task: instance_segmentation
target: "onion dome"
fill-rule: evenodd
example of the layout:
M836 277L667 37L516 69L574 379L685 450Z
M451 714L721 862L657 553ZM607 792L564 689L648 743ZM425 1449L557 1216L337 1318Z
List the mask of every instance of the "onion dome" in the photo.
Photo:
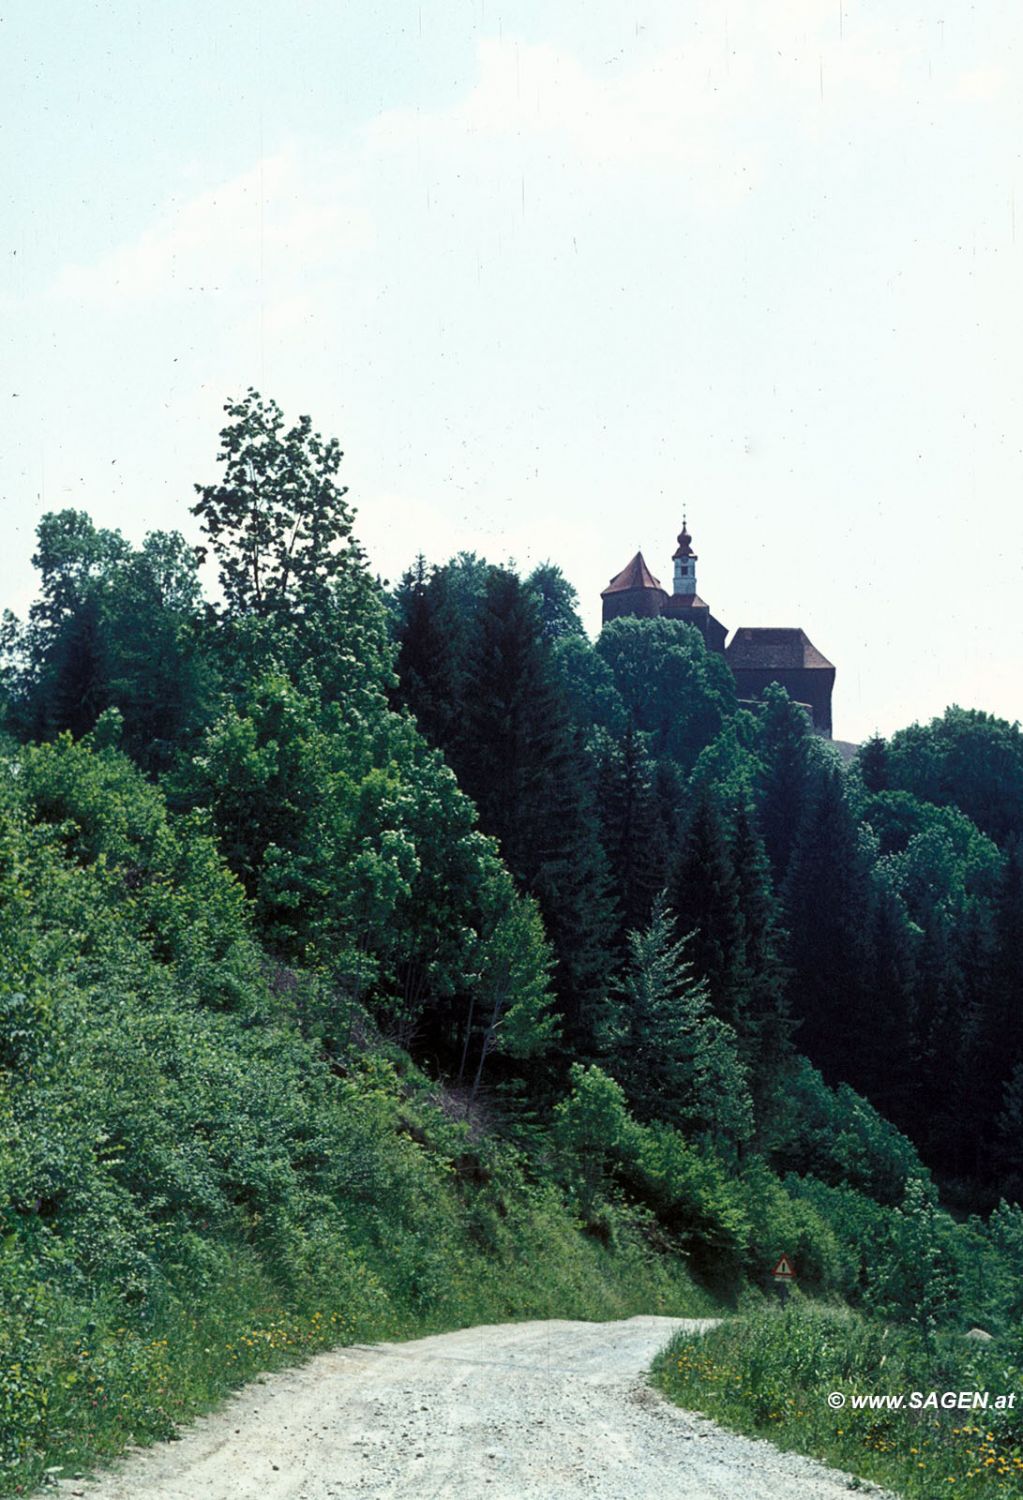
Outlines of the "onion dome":
M686 519L684 517L682 530L678 536L678 547L673 555L673 559L683 558L696 560L696 555L692 549L692 538L688 531Z

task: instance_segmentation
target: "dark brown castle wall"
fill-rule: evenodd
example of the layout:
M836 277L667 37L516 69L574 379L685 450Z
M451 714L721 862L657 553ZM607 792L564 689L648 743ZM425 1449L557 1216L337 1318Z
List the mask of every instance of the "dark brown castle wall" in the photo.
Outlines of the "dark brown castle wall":
M714 618L709 618L705 635L706 642L709 649L724 655L727 632L727 628Z
M647 588L636 588L619 591L603 598L603 623L624 616L637 616L645 619L659 616L668 597L663 590Z
M814 726L819 734L832 738L832 696L835 674L834 668L750 668L732 667L738 697L751 699L758 697L766 687L775 682L782 686L793 700L810 705Z

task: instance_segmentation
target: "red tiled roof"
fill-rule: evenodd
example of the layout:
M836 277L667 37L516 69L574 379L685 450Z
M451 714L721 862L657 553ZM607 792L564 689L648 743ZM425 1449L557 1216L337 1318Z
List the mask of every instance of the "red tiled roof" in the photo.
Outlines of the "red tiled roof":
M709 609L708 605L698 595L671 594L664 608L663 613L670 615L697 609Z
M833 669L833 665L813 645L800 628L744 628L737 629L726 649L726 657L731 667L758 669L809 668Z
M661 589L661 585L648 568L640 551L635 556L623 570L611 580L601 597L611 594L637 588Z

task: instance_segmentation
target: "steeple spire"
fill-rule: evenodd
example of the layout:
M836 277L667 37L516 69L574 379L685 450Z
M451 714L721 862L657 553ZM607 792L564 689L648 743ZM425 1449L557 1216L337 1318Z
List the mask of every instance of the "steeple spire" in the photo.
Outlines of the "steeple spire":
M673 591L675 595L696 595L696 565L697 557L692 548L692 538L688 531L686 515L684 511L683 527L678 537L678 547L673 556L674 566L674 576Z

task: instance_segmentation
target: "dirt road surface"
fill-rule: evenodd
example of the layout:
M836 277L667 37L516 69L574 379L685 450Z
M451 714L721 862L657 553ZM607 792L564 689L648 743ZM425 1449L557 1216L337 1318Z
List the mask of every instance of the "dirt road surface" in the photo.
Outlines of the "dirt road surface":
M806 1459L730 1433L669 1404L647 1386L644 1373L658 1350L678 1327L701 1328L700 1322L649 1316L608 1323L554 1321L488 1326L402 1343L340 1349L246 1387L218 1411L188 1428L180 1439L130 1454L115 1470L93 1482L63 1481L58 1492L94 1500L340 1500L344 1497L431 1500L837 1500L850 1497L848 1478Z

